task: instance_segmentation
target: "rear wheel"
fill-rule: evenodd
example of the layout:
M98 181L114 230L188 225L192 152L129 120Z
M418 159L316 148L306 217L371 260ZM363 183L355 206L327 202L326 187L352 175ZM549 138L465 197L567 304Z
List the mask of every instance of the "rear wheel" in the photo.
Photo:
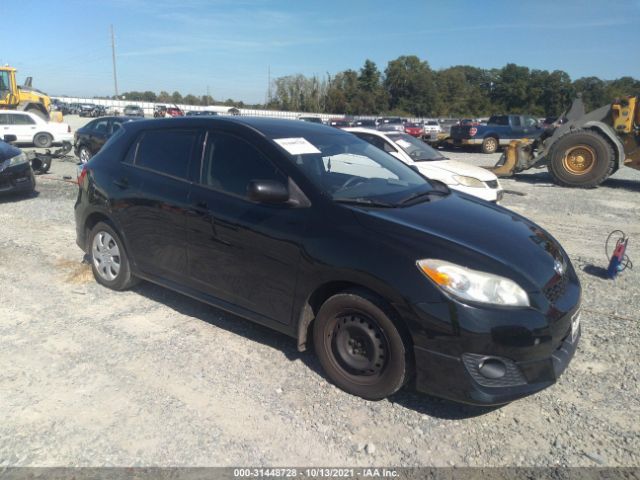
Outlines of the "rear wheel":
M132 275L129 260L120 237L112 226L104 222L99 222L94 226L89 235L89 254L93 273L97 282L105 286L114 290L124 290L133 286L138 280Z
M486 137L483 141L481 146L482 152L486 154L490 154L495 153L498 149L499 143L497 138L493 137Z
M366 292L348 291L330 297L322 306L314 322L313 334L315 351L329 379L340 388L351 394L371 400L380 400L398 391L407 380L412 369L408 347L399 330L391 319L394 315L384 302Z
M50 134L42 132L37 134L34 137L33 142L36 147L43 148L47 148L51 146L53 142L53 138Z
M577 130L560 138L553 146L549 154L548 169L555 183L564 186L583 188L592 188L597 186L605 180L613 171L616 159L614 151L610 144L599 133L589 130Z

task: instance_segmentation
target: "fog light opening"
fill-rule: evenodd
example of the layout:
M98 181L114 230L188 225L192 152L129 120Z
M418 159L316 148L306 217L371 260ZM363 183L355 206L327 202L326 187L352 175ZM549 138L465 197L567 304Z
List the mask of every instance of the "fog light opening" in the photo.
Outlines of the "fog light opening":
M505 375L506 371L506 366L501 360L494 358L487 358L481 362L478 368L479 372L485 377L491 379L497 379L501 378Z

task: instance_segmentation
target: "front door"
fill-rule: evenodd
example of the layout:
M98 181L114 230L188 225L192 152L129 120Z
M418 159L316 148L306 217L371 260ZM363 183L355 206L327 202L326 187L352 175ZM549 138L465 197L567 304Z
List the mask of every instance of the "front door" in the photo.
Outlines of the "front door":
M293 207L287 204L270 205L252 202L247 197L247 186L251 180L274 180L287 185L288 179L262 152L237 135L213 130L209 134L199 181L191 189L191 213L188 222L190 276L196 288L219 299L284 324L290 323L292 303L301 251L301 240L304 234L308 209Z

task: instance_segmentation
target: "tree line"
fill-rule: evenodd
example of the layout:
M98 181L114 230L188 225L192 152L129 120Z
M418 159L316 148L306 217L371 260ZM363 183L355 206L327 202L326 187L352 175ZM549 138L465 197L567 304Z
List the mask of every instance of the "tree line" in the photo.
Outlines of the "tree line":
M190 94L182 96L180 92L127 92L123 95L129 100L196 105L224 104L231 106L305 112L330 113L352 115L378 115L382 114L423 117L482 117L497 113L524 113L537 116L558 115L568 108L575 97L580 94L584 100L587 111L609 103L614 99L628 95L640 95L640 81L627 75L611 81L592 76L572 80L568 74L561 70L550 71L534 69L510 63L501 68L486 69L464 65L435 70L417 56L401 56L389 61L383 73L373 61L367 59L358 71L350 69L325 77L298 75L290 75L277 78L270 85L267 105L250 105L230 99L218 103L210 95L198 96Z

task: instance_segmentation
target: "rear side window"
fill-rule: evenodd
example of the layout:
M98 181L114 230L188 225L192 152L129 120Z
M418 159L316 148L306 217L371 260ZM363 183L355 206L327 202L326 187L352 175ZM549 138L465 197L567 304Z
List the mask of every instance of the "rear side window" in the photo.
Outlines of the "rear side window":
M488 124L503 125L509 126L509 121L507 116L502 115L500 116L493 116L489 119Z
M189 162L193 155L199 133L194 130L152 130L144 133L138 145L135 165L161 173L182 179L188 179Z
M13 120L13 124L18 125L30 125L35 124L35 122L30 116L26 115L16 114L12 114Z
M12 117L13 115L5 113L0 113L0 124L3 125L11 125L13 124Z

